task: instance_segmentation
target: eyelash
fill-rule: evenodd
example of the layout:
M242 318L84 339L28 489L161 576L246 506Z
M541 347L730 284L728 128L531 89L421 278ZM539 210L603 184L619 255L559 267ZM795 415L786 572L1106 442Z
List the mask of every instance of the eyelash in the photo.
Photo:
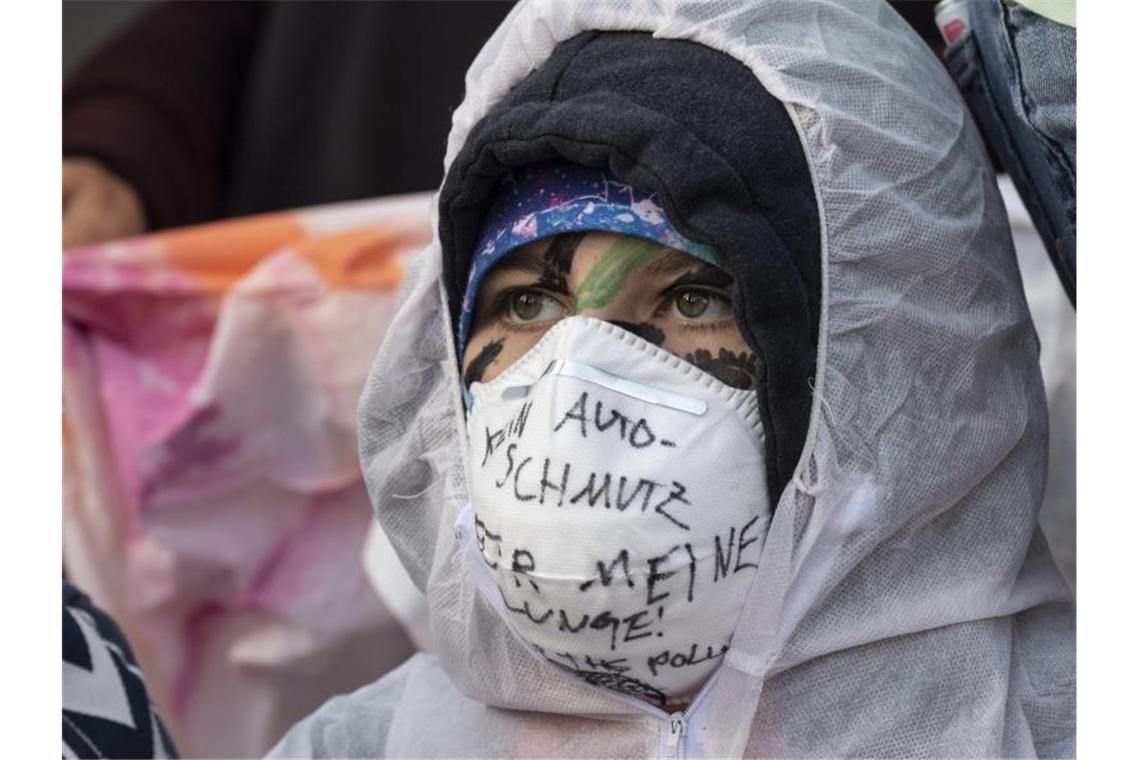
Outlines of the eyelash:
M714 288L701 287L697 285L686 284L672 287L666 290L661 294L662 302L655 312L654 316L665 316L672 306L675 300L682 292L693 291L705 294L711 299L723 301L731 309L732 299L722 291ZM734 318L731 313L728 317L719 320L697 321L679 320L681 329L705 332L721 330L733 323Z
M535 286L519 286L508 289L497 295L493 302L492 309L503 329L512 332L527 332L547 329L549 321L537 322L514 322L509 319L507 312L510 307L511 299L516 295L523 292L535 292L559 301L557 295ZM654 312L653 317L665 317L673 304L674 299L682 292L693 291L704 293L712 299L722 300L731 306L731 299L720 290L690 285L682 285L669 288L660 294L661 302ZM723 319L712 321L697 321L679 320L681 329L703 332L710 332L723 329L733 322L731 315Z
M549 321L537 322L514 322L509 319L508 311L510 307L511 299L516 295L523 292L533 292L542 294L543 296L559 300L556 295L536 286L519 286L506 289L494 299L492 308L502 328L510 332L528 332L536 330L545 330L549 325Z
M688 331L705 332L713 332L725 329L730 323L732 319L725 319L716 321L694 322L680 321L680 329Z

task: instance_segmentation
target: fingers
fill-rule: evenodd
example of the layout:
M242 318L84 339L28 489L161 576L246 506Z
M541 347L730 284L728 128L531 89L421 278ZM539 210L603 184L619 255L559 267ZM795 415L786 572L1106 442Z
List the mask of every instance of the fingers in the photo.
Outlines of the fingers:
M101 209L101 205L93 195L87 192L81 191L72 197L64 212L63 237L62 245L65 249L77 246L90 245L120 237L117 233L118 225Z
M127 183L94 160L79 158L65 158L63 162L62 185L63 217L63 248L87 245L139 234L145 231L145 214L140 197Z
M68 204L69 198L73 196L77 184L80 180L82 169L76 166L75 160L64 159L63 163L62 180L63 203L65 210Z

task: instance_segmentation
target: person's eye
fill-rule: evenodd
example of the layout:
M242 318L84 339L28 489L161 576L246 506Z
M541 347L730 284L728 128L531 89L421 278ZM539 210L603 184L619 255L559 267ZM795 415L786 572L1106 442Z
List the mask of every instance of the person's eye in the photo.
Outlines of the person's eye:
M526 323L543 322L558 319L566 315L568 310L559 300L539 290L523 289L510 294L507 303L507 316L510 321L518 323Z
M671 296L673 312L681 318L687 320L715 321L724 319L732 316L731 300L723 295L706 290L688 288L674 292Z

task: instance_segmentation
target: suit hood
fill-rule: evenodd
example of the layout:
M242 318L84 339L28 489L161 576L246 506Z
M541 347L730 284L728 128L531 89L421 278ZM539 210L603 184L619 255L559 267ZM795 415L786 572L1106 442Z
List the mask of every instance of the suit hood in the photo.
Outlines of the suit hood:
M688 238L714 247L737 281L737 320L764 360L760 384L774 512L757 573L729 650L699 717L705 751L712 754L839 755L1024 755L1072 751L1072 606L1036 524L1046 468L1046 411L1035 336L1024 298L1006 216L981 140L952 82L928 48L884 2L801 0L747 3L535 3L516 6L467 72L467 96L454 115L434 218L434 240L408 275L405 297L374 365L360 404L360 456L377 517L429 605L434 650L453 682L469 697L502 708L579 716L628 716L633 708L531 658L476 590L452 528L468 499L463 406L452 329L469 255L494 184L510 168L553 156L607 168L623 180L658 193L673 224Z

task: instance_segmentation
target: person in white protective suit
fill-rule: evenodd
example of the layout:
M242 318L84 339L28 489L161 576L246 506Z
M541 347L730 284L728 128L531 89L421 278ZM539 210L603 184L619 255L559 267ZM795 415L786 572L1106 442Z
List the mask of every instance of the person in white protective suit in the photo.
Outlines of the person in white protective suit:
M1056 757L1074 754L1074 616L1072 603L1036 524L1046 469L1047 422L1037 350L1003 207L981 142L953 84L924 44L885 3L873 0L760 3L539 3L518 5L476 58L450 135L432 245L419 259L360 402L360 450L379 523L428 603L432 649L355 694L333 699L283 737L272 756L683 757Z

